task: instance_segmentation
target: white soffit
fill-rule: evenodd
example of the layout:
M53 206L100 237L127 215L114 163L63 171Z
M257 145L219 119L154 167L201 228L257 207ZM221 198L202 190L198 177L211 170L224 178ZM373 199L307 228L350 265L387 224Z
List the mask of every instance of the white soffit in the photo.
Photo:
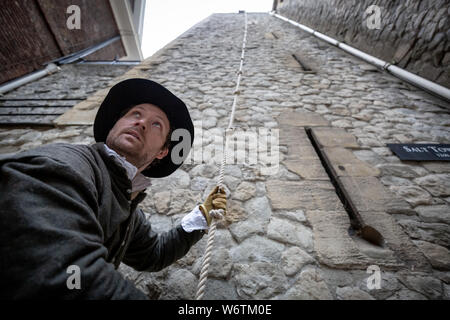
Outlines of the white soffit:
M135 8L139 10L133 14L133 11L129 1L119 0L109 0L121 37L124 46L126 51L126 56L121 58L120 60L143 60L143 56L140 43L139 30L135 30L135 25L140 26L143 22L139 21L135 24L134 18L141 19L143 20L143 8L145 8L145 1L137 0L139 4L135 3Z

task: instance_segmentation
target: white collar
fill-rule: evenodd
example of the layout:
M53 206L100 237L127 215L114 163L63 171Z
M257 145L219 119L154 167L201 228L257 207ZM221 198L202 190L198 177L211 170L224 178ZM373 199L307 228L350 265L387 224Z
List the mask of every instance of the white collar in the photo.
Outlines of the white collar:
M104 144L106 152L122 167L126 170L127 176L132 183L132 192L139 191L146 189L151 183L150 179L142 174L143 173L138 173L138 169L134 165L127 161L125 157L123 157L113 150L109 148L106 144Z

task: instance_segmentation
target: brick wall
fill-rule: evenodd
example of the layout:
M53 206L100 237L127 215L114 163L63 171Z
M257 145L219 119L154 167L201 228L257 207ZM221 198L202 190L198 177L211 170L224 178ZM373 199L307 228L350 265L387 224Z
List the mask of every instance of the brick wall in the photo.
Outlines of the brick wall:
M107 40L120 34L115 21L108 0L89 1L85 0L69 0L53 1L45 0L33 1L29 0L23 1L12 1L0 0L1 9L0 14L0 69L0 84L34 71L45 68L43 64L57 58L76 52ZM121 41L116 42L87 57L88 60L112 60L116 57L123 57L126 53ZM65 12L70 5L79 5L81 21L80 29L68 29L66 23L70 15Z

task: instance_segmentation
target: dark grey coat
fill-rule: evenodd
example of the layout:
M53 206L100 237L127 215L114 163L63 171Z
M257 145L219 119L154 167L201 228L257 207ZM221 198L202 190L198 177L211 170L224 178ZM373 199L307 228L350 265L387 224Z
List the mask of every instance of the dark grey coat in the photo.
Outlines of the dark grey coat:
M130 201L131 183L122 167L116 164L105 151L102 142L91 146L62 144L48 145L20 153L0 157L0 299L28 298L143 299L147 297L116 270L121 261L139 271L158 271L185 255L188 251L203 235L202 231L186 232L179 226L165 233L157 234L152 231L150 224L137 206L146 197L143 191L134 200ZM67 269L72 265L80 267L81 289L68 289L67 279L75 273Z

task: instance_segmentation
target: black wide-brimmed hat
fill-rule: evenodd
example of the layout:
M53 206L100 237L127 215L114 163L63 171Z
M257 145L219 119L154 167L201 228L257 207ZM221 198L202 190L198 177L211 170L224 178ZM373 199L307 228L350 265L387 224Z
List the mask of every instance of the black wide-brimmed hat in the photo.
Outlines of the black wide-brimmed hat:
M129 108L139 104L148 103L152 104L160 108L166 115L169 121L172 130L181 129L186 129L190 136L183 135L181 139L190 139L189 143L182 141L173 141L170 145L168 154L157 163L142 171L145 176L152 177L164 177L169 175L182 165L188 154L193 143L194 135L194 127L188 110L183 101L178 98L167 89L161 85L153 81L146 79L135 78L133 79L128 79L118 83L111 88L98 110L94 123L94 137L97 142L105 142L109 133L124 111ZM176 148L181 150L177 155L175 164L171 154L175 144L183 142L183 146L189 146L189 148Z

